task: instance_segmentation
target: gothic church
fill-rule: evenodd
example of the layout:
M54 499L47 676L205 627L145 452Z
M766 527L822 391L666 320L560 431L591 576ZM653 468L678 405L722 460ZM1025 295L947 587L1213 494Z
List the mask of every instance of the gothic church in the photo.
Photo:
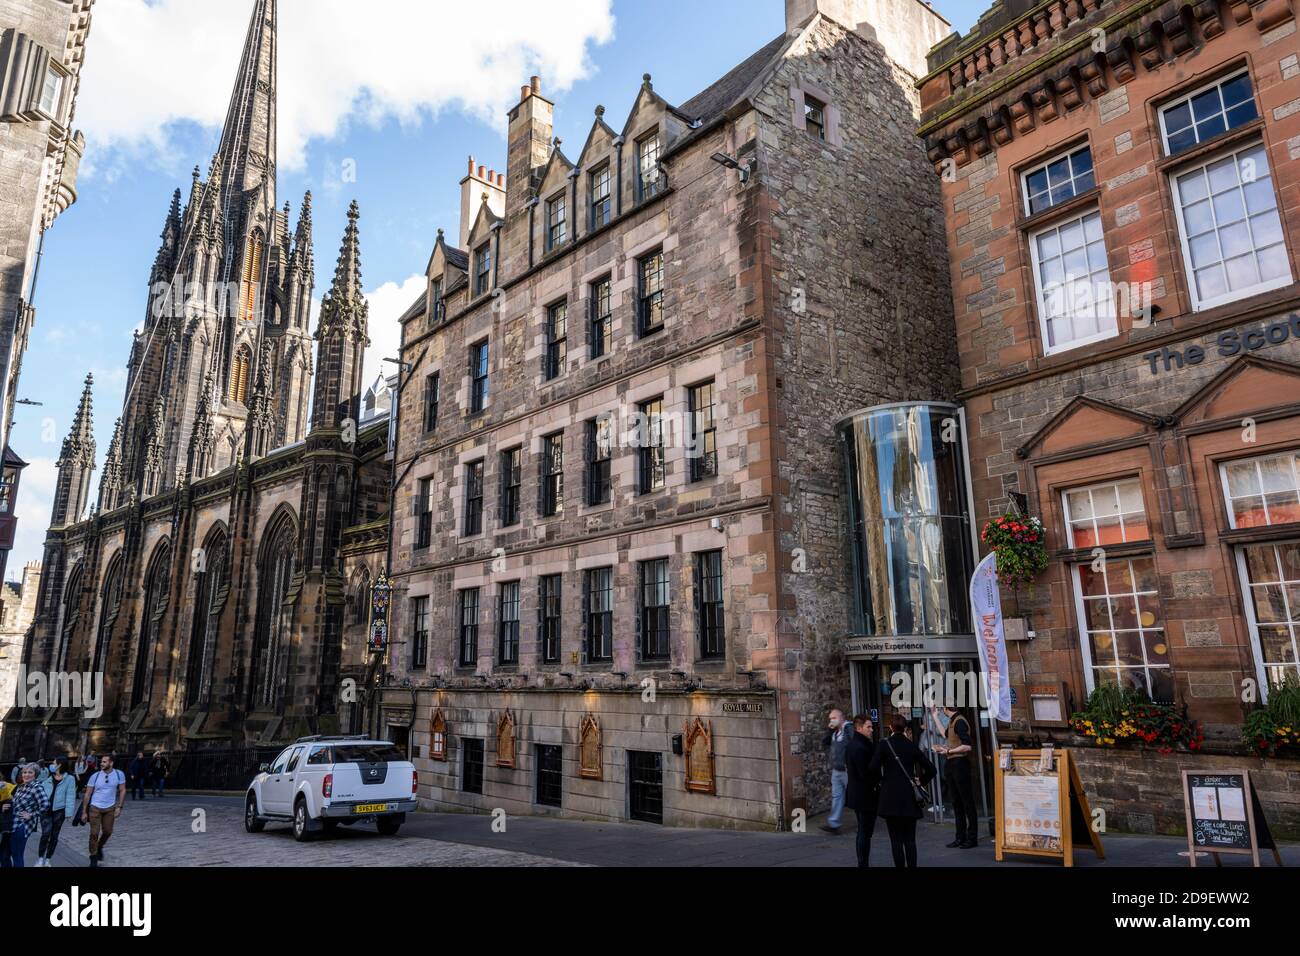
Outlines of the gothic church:
M242 752L309 733L359 729L364 702L339 690L351 682L366 687L365 596L384 559L389 501L387 413L372 399L362 408L362 369L369 317L360 286L358 208L352 204L334 275L314 335L309 326L314 279L311 194L305 196L292 234L290 205L276 206L277 0L256 0L223 133L205 181L196 167L187 203L175 191L149 281L149 307L129 357L126 395L101 472L97 504L87 513L96 455L89 375L71 431L63 443L36 617L23 654L27 672L103 672L104 712L95 718L63 701L12 709L6 716L0 755L147 749Z

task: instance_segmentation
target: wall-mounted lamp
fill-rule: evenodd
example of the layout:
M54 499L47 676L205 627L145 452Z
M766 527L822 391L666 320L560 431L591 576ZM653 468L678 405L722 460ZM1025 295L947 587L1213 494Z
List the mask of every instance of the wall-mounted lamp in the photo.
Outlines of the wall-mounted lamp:
M711 155L711 160L727 169L733 169L738 171L740 181L743 185L749 181L752 171L752 167L748 164L742 165L736 158L721 152L716 152Z

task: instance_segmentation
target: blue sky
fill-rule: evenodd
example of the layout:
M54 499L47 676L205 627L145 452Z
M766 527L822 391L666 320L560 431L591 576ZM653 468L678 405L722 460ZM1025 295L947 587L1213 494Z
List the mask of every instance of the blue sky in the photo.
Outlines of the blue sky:
M468 154L499 171L505 164L505 111L530 73L541 73L544 93L556 101L555 131L574 152L588 133L595 104L604 104L616 129L629 109L646 71L667 100L681 103L784 30L783 0L517 0L482 5L424 0L281 0L279 201L298 207L304 190L313 190L318 299L328 287L351 198L360 202L363 277L371 300L372 368L395 337L395 318L413 298L438 227L454 237L458 229L459 187ZM17 406L11 445L29 463L18 498L19 534L8 564L10 579L41 554L58 456L88 370L94 374L95 430L101 464L122 401L131 333L143 320L148 275L173 189L181 187L187 197L192 166L208 169L247 23L250 0L101 0L96 4L76 122L87 135L87 153L75 204L47 235L36 295L37 324L24 365L19 397L43 403L42 407ZM963 33L988 6L986 0L940 0L933 6ZM528 9L559 7L566 15L530 26ZM492 22L478 15L483 8L497 12Z

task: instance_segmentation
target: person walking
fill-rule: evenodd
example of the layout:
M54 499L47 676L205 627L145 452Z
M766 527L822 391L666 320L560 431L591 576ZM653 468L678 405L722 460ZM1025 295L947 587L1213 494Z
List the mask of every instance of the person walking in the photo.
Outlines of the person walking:
M873 738L873 722L865 715L858 715L853 719L854 731L848 746L846 756L847 778L845 805L854 811L857 821L856 850L858 866L864 868L869 866L870 845L877 817L880 781L879 772L871 773L870 766L876 745Z
M121 771L113 768L113 757L105 753L100 759L100 769L91 775L85 788L81 811L82 822L90 824L89 849L90 866L94 867L103 861L103 847L112 835L115 823L122 813L126 789L125 777Z
M832 797L831 809L826 823L820 827L825 832L836 834L840 832L848 778L846 764L846 756L848 744L853 734L853 728L839 709L830 710L828 730L823 739L823 748L829 748L830 754Z
M59 756L51 764L51 773L40 784L46 795L49 805L42 819L41 828L42 833L38 850L37 867L49 867L58 843L59 834L64 822L75 818L77 806L77 780L69 770L67 757Z
M161 799L164 795L164 788L166 779L169 773L170 767L169 761L163 751L159 750L154 752L149 768L149 774L152 785L153 795Z
M0 774L0 861L8 861L8 849L11 836L13 812L13 801L12 796L16 787Z
M936 773L933 764L904 733L909 723L899 713L890 717L891 735L875 748L868 771L881 773L881 790L878 805L879 815L885 817L890 839L895 867L917 867L916 824L923 814L916 795L916 786L926 786Z
M13 767L10 774L10 782L17 786L23 768L27 766L28 762L26 756L20 756L17 763Z
M132 800L144 800L146 783L149 770L149 764L142 751L138 751L128 766L127 775L131 790Z
M968 719L955 708L945 706L944 710L947 720L945 743L934 747L935 752L945 757L944 780L952 800L956 832L954 840L945 846L949 848L969 849L978 846L978 819L973 787L972 763L973 739Z
M41 819L49 806L48 798L37 781L38 766L30 763L20 771L19 782L12 796L13 804L12 830L8 850L8 858L0 863L7 868L21 868L25 866L25 849L29 837L39 830Z

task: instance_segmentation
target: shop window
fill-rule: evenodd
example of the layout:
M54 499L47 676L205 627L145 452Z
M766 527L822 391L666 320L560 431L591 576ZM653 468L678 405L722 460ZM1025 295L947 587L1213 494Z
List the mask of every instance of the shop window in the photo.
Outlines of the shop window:
M1080 629L1085 638L1082 642L1089 691L1104 682L1139 689L1156 702L1173 702L1174 686L1154 561L1151 556L1077 565L1074 569L1074 587Z
M1231 528L1248 528L1300 522L1300 452L1290 452L1224 463L1220 468Z
M1146 515L1140 481L1136 478L1066 491L1063 496L1069 543L1073 548L1087 548L1138 541L1150 540L1151 534Z
M1199 310L1290 284L1292 279L1267 153L1262 143L1257 143L1176 173L1171 177L1182 252L1194 309Z
M1264 684L1270 688L1278 687L1288 678L1300 678L1300 601L1300 541L1244 546L1237 551L1238 566L1247 603L1247 616L1254 652Z

